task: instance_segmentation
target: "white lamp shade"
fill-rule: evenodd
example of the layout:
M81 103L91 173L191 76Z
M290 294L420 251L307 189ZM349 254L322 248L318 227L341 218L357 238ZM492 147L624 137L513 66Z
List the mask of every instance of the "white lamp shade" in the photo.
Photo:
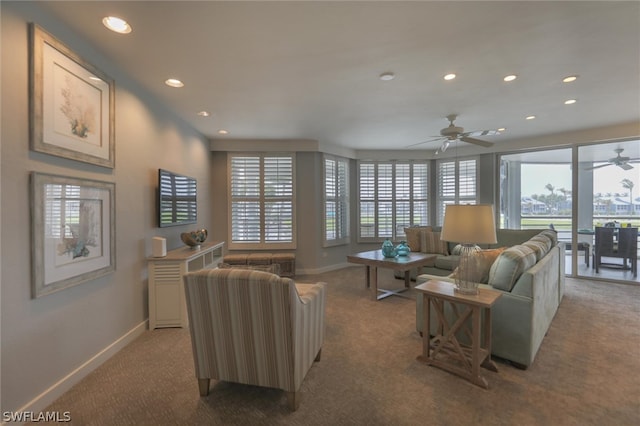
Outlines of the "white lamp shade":
M441 240L446 241L462 243L485 244L493 244L497 243L493 205L488 204L468 205L456 205L446 205L444 221L441 233Z

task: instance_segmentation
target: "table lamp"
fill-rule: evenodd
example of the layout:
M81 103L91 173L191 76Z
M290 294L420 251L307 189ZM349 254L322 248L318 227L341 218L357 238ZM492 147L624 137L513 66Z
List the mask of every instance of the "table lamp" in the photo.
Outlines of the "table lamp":
M455 280L456 291L466 294L478 294L478 284L475 280L477 265L472 252L481 249L475 244L493 244L497 243L493 205L487 204L467 205L456 204L446 206L444 221L441 233L441 240L460 243L462 247L459 264Z

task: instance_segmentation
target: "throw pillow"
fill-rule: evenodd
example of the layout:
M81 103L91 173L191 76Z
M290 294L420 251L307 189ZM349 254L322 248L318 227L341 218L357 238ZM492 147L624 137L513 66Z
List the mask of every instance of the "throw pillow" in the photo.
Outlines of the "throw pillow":
M551 247L552 242L548 237L540 234L533 237L529 240L522 244L533 249L536 254L536 261L540 260L547 254Z
M422 232L421 235L420 247L420 251L424 253L435 254L441 254L448 255L448 245L446 241L442 241L440 238L441 232Z
M536 264L536 254L532 248L522 245L516 245L505 250L500 254L491 267L490 271L488 284L497 289L510 292L516 282L524 272Z
M501 253L506 250L506 247L500 247L502 248L478 250L474 251L472 255L472 260L475 264L473 274L470 278L475 282L484 284L488 283L490 271L493 264ZM456 279L459 267L453 272L452 277Z
M280 275L280 264L258 265L235 265L222 262L218 264L218 268L223 269L236 269L255 270L268 272L276 275Z
M420 247L421 239L421 233L432 230L432 226L413 226L404 228L404 230L406 237L407 244L409 245L411 251L417 252L421 251L421 245Z
M558 243L557 231L548 229L549 230L544 230L538 235L544 235L548 237L551 241L553 247L554 246Z

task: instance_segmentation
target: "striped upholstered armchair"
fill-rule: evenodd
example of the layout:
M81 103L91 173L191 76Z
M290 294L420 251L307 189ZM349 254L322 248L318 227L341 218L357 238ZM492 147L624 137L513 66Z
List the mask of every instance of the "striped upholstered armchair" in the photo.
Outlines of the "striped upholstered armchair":
M286 392L291 410L295 411L299 405L299 389L314 360L319 362L324 335L325 283L307 284L296 284L290 279L263 271L232 269L212 269L185 274L184 280L196 376L201 397L209 394L210 379L282 389Z

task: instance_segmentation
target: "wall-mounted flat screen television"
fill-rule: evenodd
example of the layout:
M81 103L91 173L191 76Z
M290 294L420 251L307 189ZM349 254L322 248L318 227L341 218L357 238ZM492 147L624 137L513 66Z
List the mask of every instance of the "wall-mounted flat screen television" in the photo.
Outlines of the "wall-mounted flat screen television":
M196 223L197 219L197 184L196 179L161 169L159 169L158 178L158 219L159 227L165 227Z

